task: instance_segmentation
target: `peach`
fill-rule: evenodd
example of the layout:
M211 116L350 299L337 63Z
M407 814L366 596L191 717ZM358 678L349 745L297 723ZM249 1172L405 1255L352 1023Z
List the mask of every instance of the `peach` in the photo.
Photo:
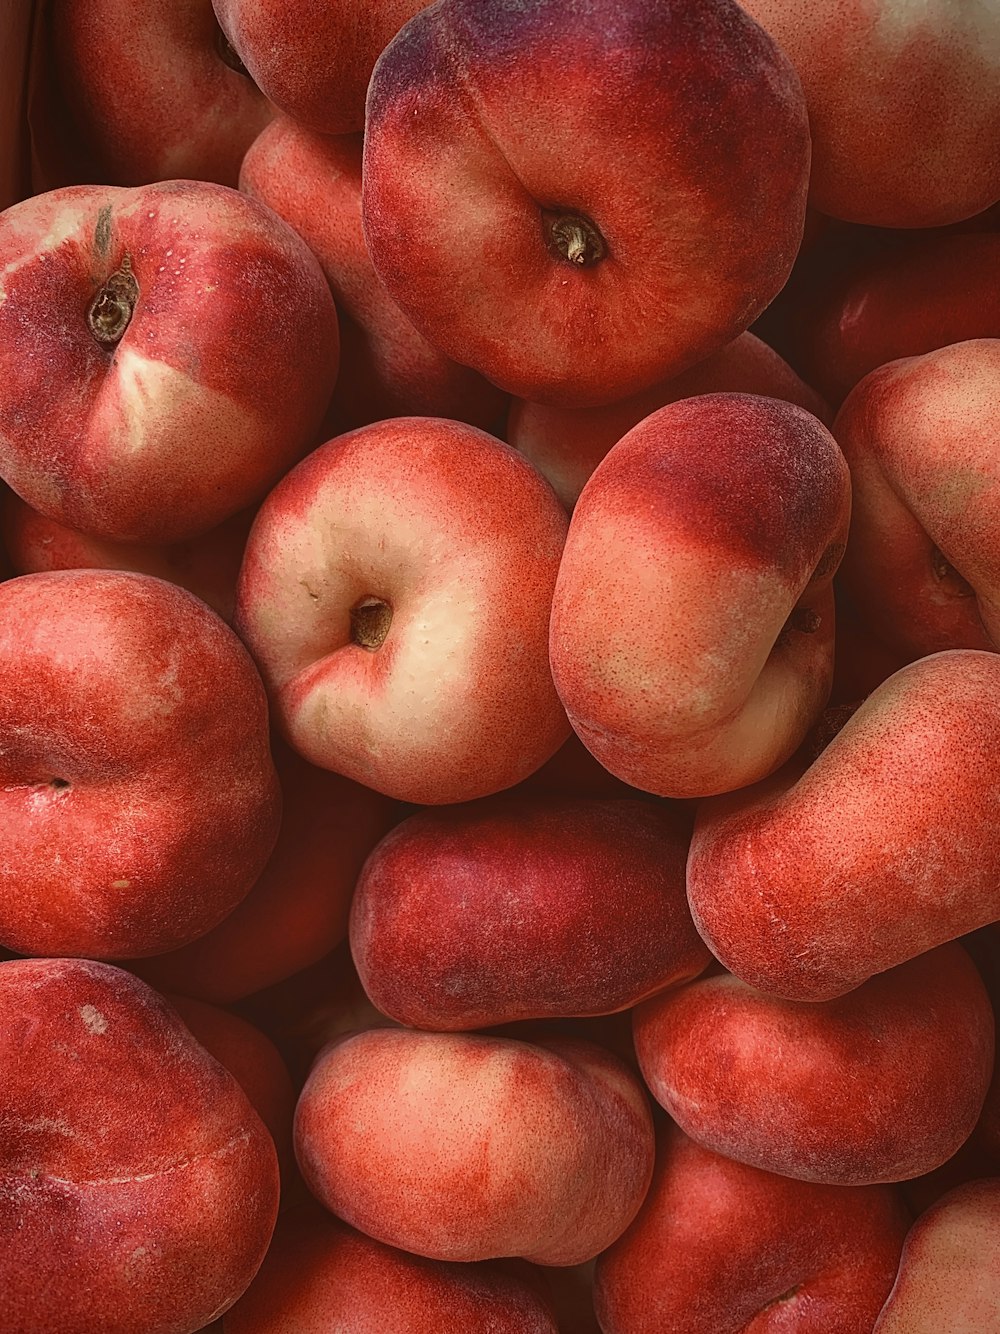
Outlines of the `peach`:
M173 951L130 963L131 969L153 986L218 1004L230 1004L283 980L318 961L346 937L351 899L363 861L394 820L395 808L387 799L340 776L314 767L281 745L275 747L275 759L282 790L282 821L275 847L261 874L239 904L213 929Z
M340 377L326 418L327 437L388 417L414 415L438 416L465 421L488 430L503 420L507 397L477 373L447 358L419 332L377 278L363 238L361 202L362 135L347 135L333 138L313 133L287 117L279 117L256 139L244 158L240 174L240 189L273 209L303 237L318 258L335 299L340 319L341 347Z
M980 339L960 343L917 357L895 361L871 373L854 388L838 414L834 429L851 469L854 501L851 528L841 578L864 619L891 651L908 660L949 648L1000 648L1000 447L1000 339Z
M606 403L644 389L709 356L744 331L783 286L802 238L809 163L809 129L799 80L781 50L732 0L541 0L485 5L479 0L442 0L417 14L386 47L371 76L365 133L363 203L365 234L376 271L417 327L446 354L522 398L571 406Z
M757 788L704 802L698 812L688 863L688 897L697 927L716 957L739 978L766 993L794 1000L824 1001L844 995L872 976L1000 918L1000 848L993 834L1000 820L1000 788L994 778L1000 735L1000 656L974 649L937 653L901 668L873 692L804 773L798 765Z
M430 0L336 0L319 4L316 0L212 0L218 23L254 81L281 110L303 126L326 135L343 135L364 129L366 92L375 62L395 33L415 14L425 7Z
M950 0L924 0L916 6L886 0L741 0L742 7L779 42L800 75L808 108L813 145L810 203L823 213L854 222L887 227L923 227L963 220L1000 200L1000 161L994 147L1000 131L1000 41L992 5L956 5Z
M978 1334L1000 1328L1000 1178L991 1178L968 1183L948 1193L918 1219L905 1240L897 1280L876 1322L875 1334Z
M549 481L568 510L572 510L586 481L611 448L629 431L655 410L682 399L715 392L738 392L768 396L798 404L829 426L831 412L818 394L807 386L777 352L751 333L745 333L682 374L606 406L581 409L555 407L514 399L507 419L506 440L529 458Z
M619 1236L638 1210L650 1181L654 1137L648 1104L638 1080L614 1056L591 1043L559 1038L538 1044L491 1036L376 1029L333 1042L317 1059L298 1103L294 1134L299 1165L311 1190L329 1210L376 1239L432 1259L465 1261L515 1256L545 1264L573 1265L592 1258Z
M415 814L396 827L370 854L360 877L351 910L350 947L364 988L378 1010L407 1025L440 1031L480 1028L522 1019L603 1014L626 1009L638 1001L697 975L711 958L695 931L687 906L684 873L689 833L674 813L642 801L609 801L511 796Z
M828 699L833 671L833 577L846 541L850 502L847 466L829 431L800 407L748 394L710 394L668 405L647 417L623 437L593 472L573 513L552 607L550 651L555 684L576 733L604 766L627 783L662 796L698 798L754 782L787 761Z
M235 1079L201 1047L169 1005L142 982L109 965L87 961L37 959L0 963L0 1060L5 1071L0 1103L0 1323L6 1334L36 1334L43 1328L66 1334L172 1334L199 1329L227 1309L248 1286L265 1254L278 1211L278 1169L272 1140Z
M338 352L336 310L319 265L300 237L274 213L234 190L198 181L168 181L133 190L88 185L58 190L21 202L0 216L0 475L32 508L61 524L112 541L164 545L193 538L256 502L311 447L336 379Z
M452 1331L463 1334L558 1334L557 1323L540 1297L523 1280L488 1262L456 1265L407 1254L355 1231L315 1207L290 1214L279 1225L272 1245L256 1280L226 1316L226 1334L329 1334L333 1330L363 1334L435 1334Z
M76 531L37 513L14 493L7 490L0 502L3 539L18 574L85 568L128 570L161 578L191 591L227 621L233 620L236 583L253 512L242 511L198 538L167 546L149 546L108 541Z
M970 1136L984 1102L994 1062L995 1038L992 1006L975 966L962 946L950 943L873 978L840 999L806 1005L766 996L729 975L711 976L645 1002L634 1011L636 1049L643 1075L655 1098L688 1135L713 1151L771 1172L804 1180L847 1185L898 1181L926 1173L944 1164Z
M907 1216L890 1186L834 1186L791 1180L716 1155L671 1129L658 1135L656 1170L646 1201L630 1229L597 1260L594 1302L603 1334L777 1334L868 1334L893 1282L907 1226Z
M236 624L262 671L279 725L292 746L305 758L400 800L436 805L468 800L511 787L549 759L570 732L551 677L547 648L551 599L566 532L566 515L549 487L516 451L474 427L443 419L410 417L377 423L328 441L288 474L264 502L252 529L239 579Z
M27 575L0 584L0 788L6 849L0 872L0 941L21 954L75 954L113 958L157 953L188 941L207 931L237 905L262 870L278 835L281 795L270 754L265 693L251 660L235 634L196 597L161 580L137 574L86 570Z
M66 158L67 180L99 179L127 187L173 178L195 178L235 186L242 154L274 113L219 30L210 0L173 0L167 5L135 5L126 0L52 0L46 11L54 57L52 79L60 84L68 107L69 129L79 133L82 158Z

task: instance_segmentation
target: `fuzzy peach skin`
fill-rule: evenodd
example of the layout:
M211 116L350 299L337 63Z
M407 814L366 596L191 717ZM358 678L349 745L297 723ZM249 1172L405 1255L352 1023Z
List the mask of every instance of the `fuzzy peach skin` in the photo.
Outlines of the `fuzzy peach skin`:
M22 202L0 215L0 349L0 475L31 507L64 525L115 541L166 545L202 534L258 500L311 446L336 378L338 351L336 309L319 265L299 236L271 211L233 190L199 181L169 181L136 190L91 185L58 190Z
M857 1185L898 1181L931 1171L946 1162L972 1133L984 1102L994 1062L995 1038L992 1006L975 965L961 946L952 942L875 977L839 999L809 1005L768 997L728 974L705 977L679 990L648 1000L634 1011L635 1047L644 1078L655 1098L688 1135L715 1152L788 1177L832 1184Z
M328 135L344 135L364 129L366 91L376 59L406 21L426 6L429 0L211 0L218 22L256 84L283 112L311 130Z
M740 5L772 35L796 66L805 92L813 143L810 203L823 213L854 222L887 227L928 227L968 218L1000 200L1000 32L992 3L955 4L953 0L922 0L918 5L880 0L743 0Z
M697 797L727 791L761 779L789 758L828 699L833 670L833 599L831 583L846 541L850 504L848 468L829 430L800 407L746 394L712 394L684 400L655 411L624 436L592 473L574 511L553 599L550 650L554 680L575 731L600 762L621 780L664 797Z
M616 1239L636 1214L648 1186L653 1163L653 1128L648 1104L639 1080L614 1056L592 1043L562 1038L532 1044L501 1037L377 1028L333 1043L319 1056L306 1083L296 1111L295 1140L299 1165L312 1192L332 1212L376 1239L432 1259L464 1261L517 1256L543 1264L573 1265L591 1258Z
M698 1145L672 1127L658 1133L656 1170L646 1201L631 1228L596 1261L595 1304L602 1334L820 1334L868 1334L893 1282L908 1222L893 1188L832 1186L792 1180L732 1161Z
M48 27L55 58L54 69L74 127L78 128L90 177L129 187L182 176L235 186L242 154L274 113L272 107L244 70L222 35L209 0L173 0L167 5L136 5L127 0L48 0Z
M809 161L809 132L800 85L785 55L731 0L543 0L441 0L412 19L390 43L375 66L368 94L364 162L363 207L366 238L378 275L417 325L442 351L520 397L570 406L605 403L646 388L710 355L746 329L785 283L802 237Z
M785 355L794 356L796 368L837 408L859 380L886 363L974 339L1000 337L1000 234L919 235L868 251L863 246L861 256L849 262L821 255L816 277L796 286L789 313L791 344Z
M234 1076L270 1134L276 1149L282 1182L290 1181L295 1171L292 1131L297 1092L287 1066L276 1045L264 1032L236 1013L186 996L168 995L167 1000L203 1048Z
M242 511L198 538L167 546L149 546L108 541L78 532L37 513L14 493L6 489L0 501L0 534L17 573L23 574L87 568L133 571L161 578L192 592L230 623L234 612L236 582L254 511Z
M0 963L0 1125L0 1325L7 1334L138 1334L190 1334L218 1316L243 1293L263 1259L276 1220L279 1184L275 1145L235 1079L201 1047L166 1001L134 977L108 965L89 961L38 959Z
M6 842L0 872L0 941L19 953L125 957L162 952L206 932L237 905L265 866L279 832L280 794L269 747L266 700L259 676L236 635L196 597L161 580L126 572L67 571L23 576L0 584L0 806Z
M995 778L1000 742L1000 655L973 650L954 650L928 656L900 669L871 694L805 772L795 765L759 787L704 802L699 809L688 861L688 895L696 926L724 967L763 992L793 1000L824 1001L840 997L873 976L947 941L1000 919L1000 846L993 834L1000 821L1000 787Z
M381 1011L408 1026L439 1030L475 1029L522 1019L604 1014L626 1009L646 997L695 977L712 957L696 933L687 906L684 874L689 832L675 813L647 802L542 798L521 795L496 797L450 809L419 812L396 827L369 855L352 902L350 936L353 957L367 994Z
M829 425L833 415L817 393L807 386L776 351L751 333L745 333L686 372L639 393L605 406L585 409L560 408L517 399L512 402L507 421L506 440L531 460L550 482L568 510L572 510L586 481L611 448L631 429L657 409L685 398L716 392L736 392L764 395L795 403Z
M989 1178L965 1184L950 1192L921 1215L906 1238L895 1285L875 1325L875 1334L982 1334L1000 1328L1000 1178Z
M908 661L947 648L1000 648L1000 339L980 339L956 344L921 356L892 362L867 376L855 387L838 414L834 431L851 468L854 501L850 535L840 577L864 619L887 646Z
M261 875L241 902L212 930L174 951L131 963L130 968L160 990L174 991L220 1005L241 1000L314 964L346 938L351 900L364 859L396 819L395 805L379 794L307 763L282 744L273 751L282 790L282 821L276 845Z
M329 436L392 416L415 415L444 416L489 429L502 421L508 397L475 372L446 357L417 330L377 277L364 241L361 206L362 135L346 135L333 138L311 132L287 117L279 117L258 137L245 156L240 173L240 189L273 209L305 239L319 260L334 295L340 319L341 347L340 375L325 423Z
M518 1276L493 1263L451 1264L411 1255L367 1237L314 1206L294 1211L281 1222L260 1272L240 1301L225 1315L226 1334L329 1334L336 1329L355 1334L440 1334L447 1330L463 1334L558 1334L559 1328L546 1303Z
M236 624L262 671L283 734L304 758L401 800L434 805L469 800L512 786L546 762L570 732L551 678L547 652L549 609L568 521L551 488L517 452L474 427L438 418L391 418L336 438L317 449L270 493L252 528L238 585Z

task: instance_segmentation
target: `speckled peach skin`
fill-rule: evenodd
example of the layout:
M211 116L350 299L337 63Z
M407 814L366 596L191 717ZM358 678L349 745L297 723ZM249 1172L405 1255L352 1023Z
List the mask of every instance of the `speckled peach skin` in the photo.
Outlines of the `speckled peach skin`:
M274 104L305 127L325 135L342 135L363 130L365 121L365 100L372 69L385 46L414 14L426 7L428 0L212 0L217 20L256 83Z
M948 1193L920 1216L908 1235L902 1253L897 1280L875 1325L875 1334L969 1334L982 1334L1000 1327L1000 1178L989 1178L965 1184Z
M0 1106L0 1325L7 1334L36 1334L43 1329L73 1334L190 1334L221 1314L245 1290L264 1257L278 1210L278 1171L273 1142L235 1079L199 1045L165 1000L126 972L92 961L39 959L0 963L0 1059L4 1069Z
M996 649L1000 644L1000 339L977 339L890 363L871 373L854 388L839 413L833 429L850 465L854 500L850 536L840 575L863 617L889 649L909 660L948 648Z
M450 809L417 813L396 827L373 851L363 869L352 904L350 939L355 964L369 997L382 1012L409 1026L442 1031L481 1028L522 1019L595 1015L624 1010L646 997L695 977L712 957L696 933L687 907L684 874L689 832L675 812L646 802L541 798L528 796L494 797Z
M0 347L5 348L0 379L0 475L33 508L62 524L114 541L168 545L204 533L258 500L311 446L337 377L338 339L335 307L319 265L300 237L269 210L234 190L198 181L167 181L138 190L86 185L58 190L21 202L0 215ZM138 292L118 342L101 343L91 326L95 301L102 310L110 303L109 286L129 281Z
M549 759L570 732L550 674L547 645L551 601L568 518L549 486L515 450L473 427L444 419L410 417L374 424L328 441L288 474L264 502L252 529L239 581L236 624L261 669L282 731L302 757L401 800L433 805L469 800L511 787ZM351 614L378 603L389 626L378 643L358 632Z
M673 1128L658 1133L656 1170L647 1199L633 1225L596 1262L595 1303L602 1334L761 1334L868 1334L893 1282L909 1220L891 1186L833 1186L790 1180L725 1158L695 1144Z
M798 404L829 426L832 416L827 405L791 368L776 351L751 333L745 333L686 372L639 393L603 407L580 409L554 407L518 399L512 402L507 421L506 440L529 458L552 485L568 510L572 509L595 467L625 434L655 410L681 399L714 392L738 392L769 396Z
M925 0L910 4L891 0L741 0L742 7L772 35L796 66L806 97L813 143L810 203L821 212L854 222L889 227L926 227L966 219L1000 200L1000 30L992 4L956 4L951 0Z
M185 996L171 994L165 997L196 1039L237 1081L274 1141L283 1183L290 1182L295 1172L292 1130L297 1093L287 1066L276 1046L266 1034L243 1017L221 1007Z
M263 869L279 831L280 793L269 749L266 698L254 665L236 635L196 597L159 579L124 572L69 571L25 576L0 584L0 797L5 853L0 868L0 941L19 953L124 957L161 952L206 932L237 905Z
M918 233L892 245L875 247L874 254L865 250L838 275L836 253L821 262L816 281L796 285L790 311L789 355L799 370L836 408L863 377L889 362L973 339L1000 337L1000 234L922 235Z
M1000 655L974 650L949 650L902 667L872 693L805 772L792 769L756 788L701 803L688 861L688 898L697 927L713 952L730 971L764 992L789 999L819 1001L840 997L876 974L1000 918L1000 848L994 835L1000 818L1000 787L995 776L1000 735Z
M802 238L809 159L809 135L801 88L788 59L731 0L597 0L583 6L564 0L532 0L517 4L446 0L418 14L390 43L375 66L368 94L363 185L364 232L378 274L421 331L444 352L522 398L568 405L604 404L646 388L709 356L746 329L783 286ZM555 242L549 226L565 215L583 216L602 237L579 253Z
M273 750L282 790L282 821L277 842L264 870L241 902L212 930L176 950L127 965L157 989L173 991L218 1004L230 1004L289 977L317 962L346 938L351 899L364 859L397 818L394 804L375 792L309 764L279 743Z
M273 209L302 235L319 260L337 303L341 337L340 377L325 422L328 437L377 420L404 415L443 416L490 429L503 420L508 397L478 374L448 358L419 333L377 277L366 248L362 227L361 198L362 135L329 136L313 133L288 117L278 117L255 141L244 158L240 174L240 189Z
M492 1263L452 1264L418 1257L383 1244L351 1228L315 1207L299 1210L282 1221L260 1272L240 1301L225 1315L226 1334L329 1334L333 1329L355 1334L440 1334L447 1330L463 1334L558 1334L559 1326L544 1300L520 1277Z
M524 1042L502 1037L379 1028L332 1043L317 1059L298 1103L295 1127L296 1156L309 1188L330 1211L377 1239L431 1259L465 1261L515 1256L549 1265L573 1265L591 1258L611 1243L633 1219L647 1190L653 1161L653 1127L646 1095L637 1078L614 1056L592 1043L570 1039Z
M194 593L229 623L234 613L236 582L254 511L242 511L198 538L168 546L149 546L108 541L79 532L37 513L14 493L6 489L0 501L0 535L17 574L49 572L65 569L95 569L128 570L167 580Z
M92 178L127 187L175 178L193 178L235 187L242 155L273 114L273 109L251 79L222 58L219 30L210 0L175 0L163 5L136 5L127 0L50 0L47 7L55 70L71 115L78 128Z
M837 1000L807 1004L768 997L728 974L705 977L681 989L649 1000L634 1010L635 1045L644 1078L657 1100L689 1136L717 1153L789 1177L832 1184L857 1185L898 1181L932 1171L947 1161L971 1134L984 1102L994 1062L995 1041L993 1013L988 994L967 951L949 943L874 978Z
M800 407L753 395L718 393L687 399L655 411L626 434L595 469L574 510L553 601L549 648L555 683L575 731L600 762L621 780L664 797L697 797L731 790L760 779L790 757L827 701L832 680L834 624L831 582L847 538L850 498L847 464L827 428Z

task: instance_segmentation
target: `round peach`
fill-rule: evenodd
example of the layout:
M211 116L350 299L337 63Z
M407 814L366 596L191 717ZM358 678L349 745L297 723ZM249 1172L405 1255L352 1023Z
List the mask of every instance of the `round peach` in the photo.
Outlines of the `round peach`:
M21 960L0 963L0 1058L4 1071L0 1102L0 1325L7 1334L36 1334L43 1328L66 1334L169 1334L200 1329L233 1303L249 1285L267 1250L278 1208L278 1166L270 1136L234 1078L202 1048L165 1000L132 976L106 964L74 960Z

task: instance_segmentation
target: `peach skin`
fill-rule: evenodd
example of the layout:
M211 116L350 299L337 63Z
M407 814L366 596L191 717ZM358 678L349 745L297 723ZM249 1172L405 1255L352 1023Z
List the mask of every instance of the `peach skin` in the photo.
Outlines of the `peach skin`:
M234 1077L203 1049L166 1001L137 979L110 965L79 960L33 959L0 963L0 1126L0 1325L7 1334L98 1334L171 1334L199 1329L227 1309L245 1291L265 1255L277 1216L279 1184L275 1144Z
M878 0L741 0L742 7L772 35L793 62L802 80L814 143L809 203L826 215L868 225L919 228L955 222L981 212L1000 198L1000 40L993 4L954 4L952 0L922 0L918 5Z
M854 500L850 533L840 577L860 614L887 647L906 661L949 648L997 649L1000 645L1000 339L977 339L890 363L868 375L855 387L839 412L833 429L850 465Z
M653 413L624 436L592 473L574 510L553 601L549 647L555 683L575 731L600 762L624 782L664 797L699 797L731 790L761 779L789 758L828 699L833 671L833 577L846 542L850 504L848 468L830 432L806 410L777 400L741 394L711 394L676 402Z
M243 159L239 189L273 209L301 235L317 257L333 293L340 319L341 357L339 380L326 417L326 437L393 416L424 415L458 419L489 430L502 421L508 397L476 372L448 358L420 333L377 277L365 244L362 225L362 135L332 137L313 133L287 117L278 117L255 141Z
M299 1100L295 1124L296 1153L307 1185L329 1210L376 1239L432 1259L464 1261L517 1256L543 1264L571 1266L592 1258L617 1238L634 1217L647 1190L653 1165L653 1127L647 1099L639 1080L617 1058L591 1042L560 1038L537 1043L487 1035L427 1033L401 1029L374 1029L334 1042L318 1057Z
M861 246L861 256L845 261L821 256L818 281L803 280L792 298L789 315L791 344L787 351L799 372L838 408L855 385L868 374L891 361L926 353L966 340L1000 337L1000 235L990 233L925 236L918 234L894 245ZM841 270L832 278L828 275L832 262Z
M892 1285L907 1227L907 1216L891 1186L833 1186L792 1180L726 1159L694 1143L674 1128L666 1127L658 1134L656 1169L647 1198L635 1222L596 1262L595 1303L602 1334L824 1334L868 1334Z
M729 971L765 993L794 1000L827 1001L846 994L868 978L1000 918L1000 787L995 778L1000 736L1000 655L974 650L951 650L923 658L895 672L866 699L809 767L792 766L759 787L704 802L699 809L688 863L688 896L697 927L712 951Z
M716 392L736 392L763 395L795 403L829 425L833 415L821 397L806 385L777 352L751 333L745 333L691 369L641 392L602 407L579 409L554 407L518 399L511 403L505 436L509 443L527 456L550 482L567 509L572 510L586 481L611 448L631 429L657 409L685 398Z
M26 575L0 584L0 803L4 832L4 856L0 871L0 941L20 953L119 958L155 954L184 944L215 926L248 892L273 851L280 820L280 789L270 754L266 696L250 657L232 630L193 595L159 579L132 573L85 570Z
M321 1334L342 1331L346 1334L458 1334L559 1334L559 1329L544 1300L518 1275L490 1262L458 1264L425 1259L386 1245L352 1229L314 1205L297 1210L280 1221L271 1248L253 1284L225 1317L226 1334Z
M1000 1177L973 1181L951 1190L920 1216L905 1240L896 1282L876 1322L874 1334L984 1334L1000 1328Z
M691 921L683 884L689 832L677 813L642 800L607 801L509 795L415 814L396 827L371 853L360 876L351 911L350 945L361 981L376 1007L402 1024L441 1031L483 1028L516 1020L609 1014L698 975L711 959Z
M877 976L837 1000L807 1004L768 997L729 975L711 975L645 1002L634 1011L635 1048L643 1075L655 1098L688 1135L717 1153L788 1177L831 1184L858 1185L899 1181L932 1171L946 1162L970 1136L983 1106L994 1062L995 1036L992 1006L976 967L962 946L951 942Z
M128 187L174 178L200 179L235 187L242 154L275 112L225 39L213 13L211 0L173 0L167 5L135 5L129 0L51 0L46 13L54 55L53 81L60 85L72 126L78 127L85 170L82 177ZM81 162L77 155L65 160L73 182L80 179Z
M341 136L364 129L366 95L372 69L381 52L405 22L430 2L421 0L211 0L220 26L254 82L285 114L308 129L329 136Z

